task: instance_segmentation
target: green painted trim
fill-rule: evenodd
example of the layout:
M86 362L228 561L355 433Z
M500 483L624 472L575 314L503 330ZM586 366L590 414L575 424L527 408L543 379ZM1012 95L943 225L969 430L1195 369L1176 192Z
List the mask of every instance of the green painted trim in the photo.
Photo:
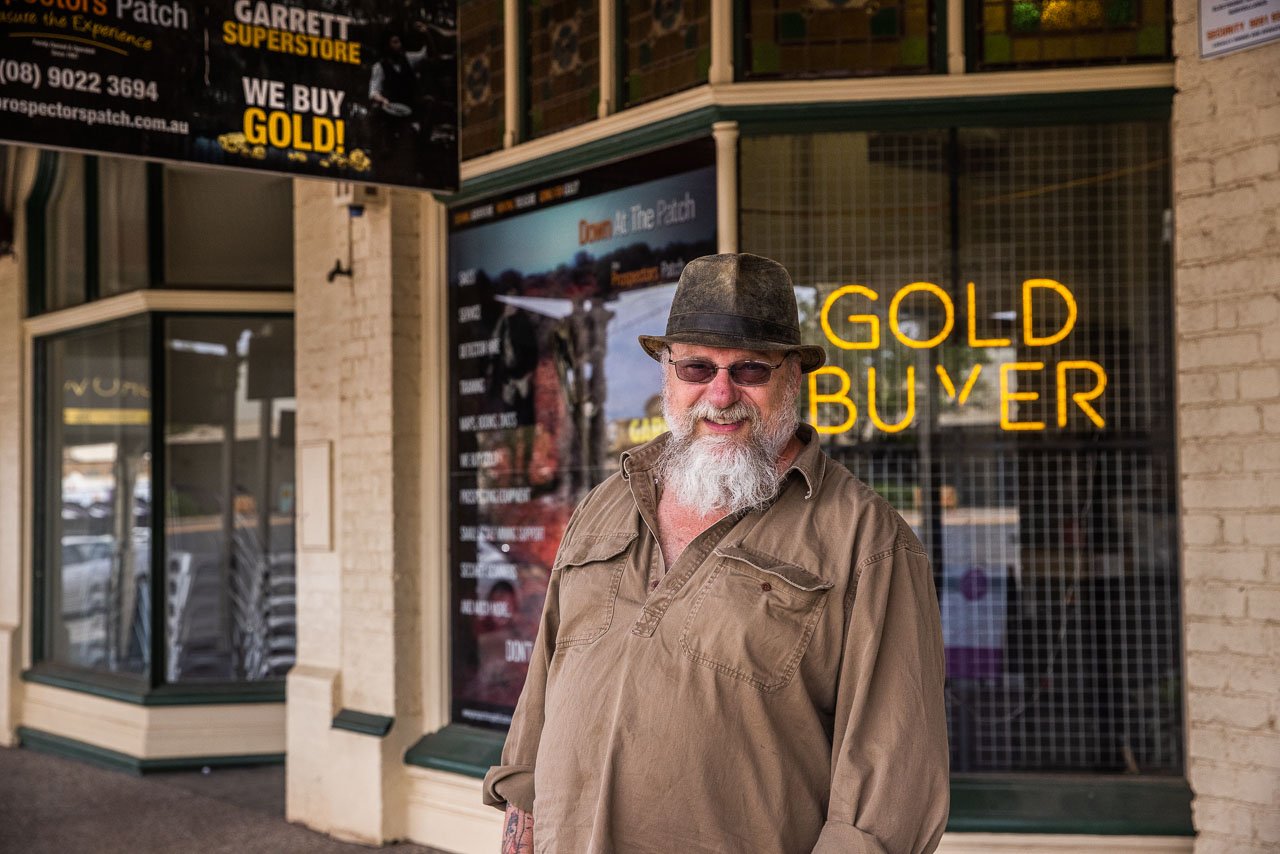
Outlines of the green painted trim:
M84 742L20 726L17 732L22 747L38 752L84 762L107 769L139 775L155 772L195 769L205 767L225 767L276 764L284 764L286 754L258 754L176 757L143 759Z
M949 5L947 0L930 0L930 10L933 26L929 35L933 40L933 49L930 56L931 64L929 71L934 74L945 75L949 73L948 66L948 36L951 23L948 16ZM963 10L960 25L963 26Z
M483 778L491 766L499 764L507 733L461 724L449 724L437 732L426 734L405 753L404 760L405 764L460 774L476 778Z
M1074 92L1037 95L960 97L956 98L828 103L818 108L812 104L780 104L728 107L704 107L626 133L622 133L496 171L465 182L457 194L437 194L436 199L447 205L465 204L484 197L687 140L710 134L714 121L737 120L743 134L805 133L971 126L1045 125L1170 119L1174 88L1161 87L1105 92Z
M286 699L284 681L250 683L211 683L207 685L163 685L147 690L144 679L130 679L86 672L80 672L45 663L21 673L23 681L55 687L142 706L191 706L270 703L283 703Z
M165 172L163 164L151 162L146 166L146 202L148 245L148 280L151 287L162 287L165 279L165 227L164 204Z
M977 73L978 55L983 43L982 38L982 30L983 24L981 4L982 0L968 0L963 4L963 13L965 64L965 73Z
M355 710L342 708L332 720L331 725L332 729L339 729L379 737L385 737L394 724L394 717L362 712Z
M574 149L556 153L482 176L464 183L459 192L452 195L437 195L438 200L451 206L470 202L508 189L547 180L557 175L569 174L609 162L710 134L712 123L718 119L715 108L704 108L631 131L591 142Z
M57 175L59 154L44 149L39 155L35 179L26 201L25 209L27 232L27 271L28 277L27 316L34 316L43 313L46 309L45 293L47 272L47 242L46 238L47 220L47 208Z
M960 833L972 832L1164 836L1193 836L1190 787L1183 779L1102 777L1028 777L958 778L951 782L951 811L946 831Z
M84 155L84 225L85 261L83 297L83 303L95 302L101 294L100 267L100 212L99 157L91 155Z

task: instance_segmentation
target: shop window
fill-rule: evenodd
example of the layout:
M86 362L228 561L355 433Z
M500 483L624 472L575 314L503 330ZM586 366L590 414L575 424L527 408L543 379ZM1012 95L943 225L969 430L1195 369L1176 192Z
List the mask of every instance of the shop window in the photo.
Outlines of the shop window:
M742 249L778 258L792 271L809 340L827 347L828 365L810 376L803 413L822 433L828 451L897 506L931 552L943 618L952 770L957 773L1074 772L1176 776L1183 768L1171 345L1168 130L1165 122L746 137L741 144Z
M710 62L710 0L628 0L619 7L623 22L625 52L624 103L633 106L707 82Z
M971 39L969 52L971 65L977 70L987 70L1109 63L1167 61L1171 56L1169 0L970 0Z
M524 19L527 55L527 129L530 137L537 137L569 128L596 118L600 99L599 60L599 4L593 0L532 0L525 5Z
M71 307L134 290L155 287L290 289L293 275L292 180L275 176L221 172L148 163L138 160L45 152L41 155L36 182L28 201L29 311L32 315Z
M164 170L164 284L174 287L290 288L293 280L292 179L286 177L166 166Z
M232 685L281 679L294 660L293 323L289 317L148 314L37 340L37 442L36 579L42 625L37 628L34 677L51 676L108 685L132 697L191 683Z
M503 0L462 0L459 4L461 60L461 155L463 159L475 157L501 148L503 144L505 102L504 8Z
M918 73L932 70L936 12L933 0L892 0L884 3L835 0L751 0L741 5L742 27L742 55L739 59L739 77L746 79L832 77Z

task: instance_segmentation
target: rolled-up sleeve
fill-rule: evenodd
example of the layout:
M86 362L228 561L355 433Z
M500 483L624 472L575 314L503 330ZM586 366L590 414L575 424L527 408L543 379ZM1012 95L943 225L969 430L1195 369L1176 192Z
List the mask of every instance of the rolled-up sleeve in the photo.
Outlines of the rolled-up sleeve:
M830 797L827 820L813 850L814 854L913 854L934 851L943 832L949 811L949 759L944 702L945 663L938 606L928 558L913 545L904 545L861 566L849 614L836 700Z

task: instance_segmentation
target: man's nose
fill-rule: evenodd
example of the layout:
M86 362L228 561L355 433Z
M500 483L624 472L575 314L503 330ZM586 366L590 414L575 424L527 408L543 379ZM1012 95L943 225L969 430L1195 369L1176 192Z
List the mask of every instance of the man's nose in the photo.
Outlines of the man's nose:
M728 370L720 369L710 383L706 395L709 402L720 408L724 408L733 404L740 398L740 392L738 388L731 380Z

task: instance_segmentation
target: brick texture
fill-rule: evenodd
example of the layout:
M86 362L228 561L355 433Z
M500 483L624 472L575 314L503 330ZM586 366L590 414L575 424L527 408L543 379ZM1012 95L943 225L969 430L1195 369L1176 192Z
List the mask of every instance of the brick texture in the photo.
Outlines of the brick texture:
M1188 740L1188 776L1195 795L1196 853L1274 851L1280 841L1280 564L1280 388L1280 88L1280 43L1206 61L1198 57L1196 0L1174 0L1177 87L1173 112L1177 331Z

